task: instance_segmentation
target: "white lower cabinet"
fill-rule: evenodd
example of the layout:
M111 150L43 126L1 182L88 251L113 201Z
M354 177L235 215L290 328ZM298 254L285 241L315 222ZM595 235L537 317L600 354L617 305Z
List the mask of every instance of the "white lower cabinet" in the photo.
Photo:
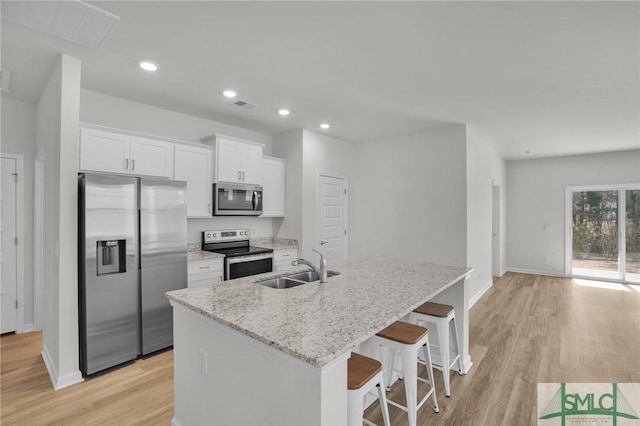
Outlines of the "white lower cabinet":
M200 287L223 281L224 273L223 258L213 258L215 259L200 260L188 262L188 288Z
M291 248L289 249L280 249L274 250L273 267L273 271L284 271L292 268L291 262L298 257L298 248Z

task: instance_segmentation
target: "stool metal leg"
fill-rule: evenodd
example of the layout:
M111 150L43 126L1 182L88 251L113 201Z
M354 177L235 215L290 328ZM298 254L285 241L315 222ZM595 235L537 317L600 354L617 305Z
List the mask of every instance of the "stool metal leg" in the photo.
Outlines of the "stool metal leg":
M362 426L363 420L364 402L363 395L359 392L348 392L347 399L348 397L348 426Z
M407 403L407 409L409 420L409 426L416 426L417 418L417 383L415 379L417 376L417 349L412 349L408 348L402 351L402 361L404 376L408 380L404 380L404 384ZM415 378L412 380L408 379L410 378Z
M449 337L449 322L441 321L436 322L437 329L439 349L445 388L445 394L448 398L451 394L450 389L450 376L449 372L450 366Z
M433 369L429 367L432 366L432 360L429 342L427 342L422 348L423 355L426 361L425 367L427 371L428 379L431 386L434 410L436 413L439 412L439 407L437 401L436 393L435 388L435 381L433 371Z
M384 380L387 392L391 387L391 385L393 382L394 374L396 374L395 370L396 358L396 349L392 347L388 346L382 346L383 350L383 366L385 366L384 371Z
M384 425L386 426L390 426L390 420L387 401L386 397L386 393L382 376L381 377L380 382L377 386L378 395L381 407L383 417Z

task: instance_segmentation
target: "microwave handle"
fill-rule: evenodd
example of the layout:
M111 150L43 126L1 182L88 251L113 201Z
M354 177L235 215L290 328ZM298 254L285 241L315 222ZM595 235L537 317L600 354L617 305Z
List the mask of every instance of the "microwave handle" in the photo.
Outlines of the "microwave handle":
M255 211L256 211L258 203L257 202L257 191L253 191L252 202L252 210Z

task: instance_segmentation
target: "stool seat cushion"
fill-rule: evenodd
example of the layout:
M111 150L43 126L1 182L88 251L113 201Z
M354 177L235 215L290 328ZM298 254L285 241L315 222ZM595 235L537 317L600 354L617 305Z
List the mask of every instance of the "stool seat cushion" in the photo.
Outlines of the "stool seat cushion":
M428 332L427 328L412 324L400 321L397 321L376 334L379 337L383 338L404 344L413 344L417 342Z
M375 376L383 368L380 362L376 360L353 352L348 360L348 390L352 390L359 389Z
M426 315L443 318L446 318L453 309L455 308L449 305L430 302L427 302L415 309L414 308L414 312L421 314Z

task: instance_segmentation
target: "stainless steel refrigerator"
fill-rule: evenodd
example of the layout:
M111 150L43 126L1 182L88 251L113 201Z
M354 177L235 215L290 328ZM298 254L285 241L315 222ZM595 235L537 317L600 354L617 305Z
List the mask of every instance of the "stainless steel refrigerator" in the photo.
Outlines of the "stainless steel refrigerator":
M167 347L173 344L172 310L164 293L168 291L187 287L187 253L186 182L179 181L96 174L79 174L78 214L79 287L80 365L83 375L87 376Z

